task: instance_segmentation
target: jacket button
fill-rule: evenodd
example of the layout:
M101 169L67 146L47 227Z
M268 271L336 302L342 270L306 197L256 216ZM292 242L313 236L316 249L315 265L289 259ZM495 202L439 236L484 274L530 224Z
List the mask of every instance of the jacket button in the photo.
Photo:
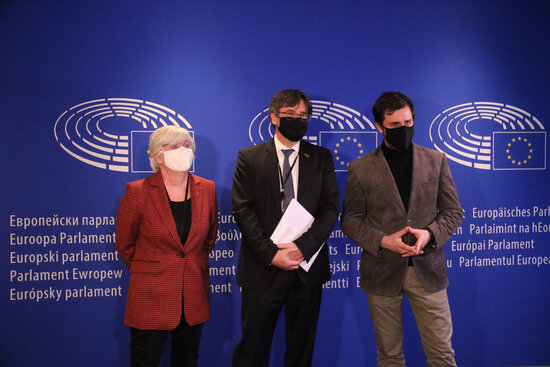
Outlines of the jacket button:
M180 258L185 258L185 256L186 256L184 252L181 252L179 255Z

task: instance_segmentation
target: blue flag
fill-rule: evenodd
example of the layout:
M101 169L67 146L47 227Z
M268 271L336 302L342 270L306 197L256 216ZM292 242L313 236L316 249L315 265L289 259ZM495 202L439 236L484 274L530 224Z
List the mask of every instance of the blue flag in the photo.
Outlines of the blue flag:
M335 164L335 171L339 172L343 172L347 171L349 163L358 158L365 155L377 147L377 133L373 131L369 132L329 131L322 131L320 134L320 145L330 150L333 156Z
M513 132L493 132L493 170L523 170L546 169L546 132L542 131L517 131Z
M150 136L153 131L132 131L130 136L131 140L131 172L153 172L149 162L148 151L149 140Z

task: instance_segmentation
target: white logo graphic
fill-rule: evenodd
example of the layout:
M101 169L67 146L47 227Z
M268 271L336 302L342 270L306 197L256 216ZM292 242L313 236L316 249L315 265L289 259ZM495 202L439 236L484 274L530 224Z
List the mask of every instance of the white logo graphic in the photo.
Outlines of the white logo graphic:
M303 139L315 144L323 146L331 150L335 161L335 171L340 172L345 172L350 162L366 154L378 146L377 131L374 124L365 116L353 109L342 105L326 101L312 100L312 117L309 123L307 134ZM269 108L266 108L255 116L249 126L249 137L252 143L259 144L272 139L274 133L269 114Z
M163 126L183 126L190 131L191 126L185 118L171 109L149 101L125 98L108 98L88 101L72 107L61 114L54 125L54 133L56 140L65 152L84 163L103 169L122 172L151 172L147 151L149 135L156 129Z
M455 106L444 111L431 122L429 134L431 141L436 149L447 154L448 158L464 166L486 170L537 170L546 169L546 133L543 125L536 117L523 110L516 107L500 103L486 102L474 102Z

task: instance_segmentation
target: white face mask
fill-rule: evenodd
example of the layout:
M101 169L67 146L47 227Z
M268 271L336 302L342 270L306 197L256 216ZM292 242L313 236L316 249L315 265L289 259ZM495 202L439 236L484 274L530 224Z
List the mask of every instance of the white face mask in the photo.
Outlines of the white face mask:
M182 146L182 147L173 150L163 151L159 152L164 154L164 164L169 168L175 171L182 172L190 171L189 170L193 162L194 156L193 150Z

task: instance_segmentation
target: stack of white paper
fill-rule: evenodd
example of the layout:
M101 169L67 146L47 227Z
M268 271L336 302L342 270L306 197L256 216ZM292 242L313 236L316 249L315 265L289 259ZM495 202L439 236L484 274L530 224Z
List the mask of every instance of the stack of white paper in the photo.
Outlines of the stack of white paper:
M295 199L292 199L275 230L270 238L275 244L282 243L288 243L292 242L298 238L310 228L315 218ZM299 265L306 271L308 271L315 260L321 249L324 243L315 254L311 258L308 262L304 261Z

